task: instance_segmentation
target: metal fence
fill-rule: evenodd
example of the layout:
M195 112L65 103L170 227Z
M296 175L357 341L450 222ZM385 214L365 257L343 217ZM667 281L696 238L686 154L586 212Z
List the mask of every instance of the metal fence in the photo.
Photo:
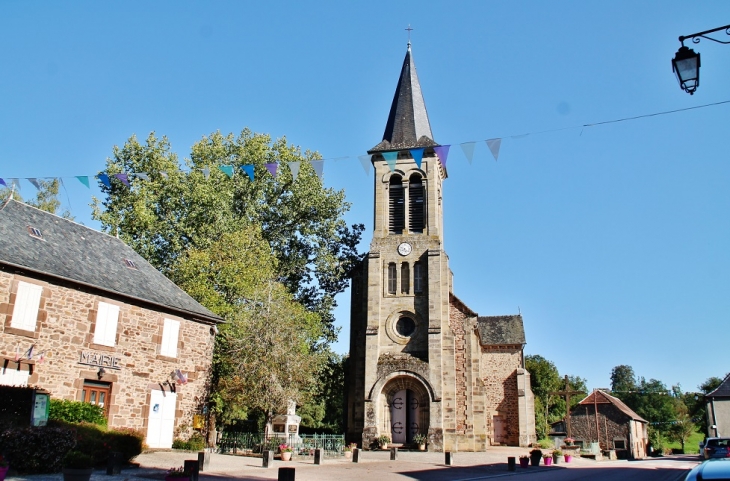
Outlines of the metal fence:
M314 434L310 435L302 434L298 435L294 434L274 433L267 435L263 433L229 432L224 431L217 445L218 452L226 454L256 454L266 450L278 452L280 444L286 444L292 448L293 457L302 456L314 456L314 449L322 449L323 456L331 458L344 455L343 450L345 443L344 435Z

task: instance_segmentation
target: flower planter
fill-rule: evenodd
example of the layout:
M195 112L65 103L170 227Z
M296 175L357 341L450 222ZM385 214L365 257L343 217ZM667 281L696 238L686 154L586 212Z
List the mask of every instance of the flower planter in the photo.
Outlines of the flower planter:
M553 464L557 465L559 462L560 457L555 455L553 455L552 458Z
M9 466L5 466L5 467L0 466L0 481L4 481L5 478L9 469Z
M292 453L290 452L282 452L281 455L281 460L284 461L290 461L291 459Z
M539 457L531 457L530 460L530 464L533 466L539 466L541 458L541 456Z
M387 450L388 448L388 444L386 443L382 443L384 444L380 444L379 446L381 450Z
M418 450L421 451L425 451L425 447L426 448L425 444L419 444L418 446Z
M351 459L352 457L352 451L346 451L345 450L344 455L346 459Z
M564 455L564 459L566 463L570 463L572 459L572 455L566 454Z
M544 457L543 460L544 465L549 466L551 466L553 461L552 457Z
M93 468L84 468L80 469L70 468L63 468L63 477L64 481L89 481L91 475L93 471Z
M520 458L519 460L521 468L527 468L529 465L529 458Z

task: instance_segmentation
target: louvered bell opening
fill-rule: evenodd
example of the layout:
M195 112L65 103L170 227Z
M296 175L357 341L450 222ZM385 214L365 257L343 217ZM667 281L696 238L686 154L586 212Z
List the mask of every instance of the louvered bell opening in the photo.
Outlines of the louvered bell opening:
M412 176L410 180L409 191L409 229L411 233L423 233L424 229L424 190L421 177L420 176Z
M414 264L414 292L418 294L423 292L423 270L421 261Z
M405 210L404 191L402 181L399 176L393 176L390 181L389 196L389 234L402 234L405 226Z

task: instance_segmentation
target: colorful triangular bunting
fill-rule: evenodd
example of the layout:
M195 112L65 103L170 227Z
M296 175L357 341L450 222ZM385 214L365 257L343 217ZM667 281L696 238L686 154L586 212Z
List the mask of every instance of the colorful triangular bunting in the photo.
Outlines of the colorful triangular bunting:
M88 188L90 188L89 177L87 176L75 176L80 182Z
M28 181L38 190L40 190L40 185L36 178L27 178Z
M395 168L397 160L398 152L384 152L382 155L388 164L391 171L391 172L395 170Z
M468 142L460 144L461 147L469 163L471 163L473 159L474 150L476 143L476 142L471 141L473 142Z
M446 167L447 159L449 151L450 145L441 145L443 146L438 146L434 147L434 151L437 155L439 159L439 160L444 168Z
M226 174L229 178L233 178L233 166L231 165L222 165L218 167L222 172Z
M498 160L499 153L501 142L501 138L497 138L495 139L490 139L486 140L486 143L496 161Z
M103 173L100 173L96 176L106 187L111 188L111 183L109 178L108 175L102 172Z
M367 154L369 155L364 155L358 156L362 166L365 171L366 175L369 175L371 164L372 154Z
M419 169L421 168L422 160L424 152L424 148L417 148L413 149L410 149L410 152Z
M251 181L254 181L254 165L251 164L241 165L241 169L247 174Z
M288 165L292 173L292 181L295 181L299 173L300 169L300 162L288 162Z
M115 177L118 179L128 187L130 186L128 179L128 175L124 173L119 173L121 174L114 174L114 178Z
M320 180L322 180L323 174L323 167L324 161L322 160L314 160L310 162L312 163L311 164L314 169L316 174Z
M278 163L266 163L265 165L267 169L271 174L274 178L276 178L278 166Z
M206 180L209 179L210 172L210 168L206 166L206 167L202 169L202 171Z

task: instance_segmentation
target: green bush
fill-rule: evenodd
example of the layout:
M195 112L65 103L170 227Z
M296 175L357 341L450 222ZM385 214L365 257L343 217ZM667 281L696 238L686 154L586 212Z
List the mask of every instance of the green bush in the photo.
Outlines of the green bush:
M87 423L67 423L59 421L54 421L54 425L66 428L74 432L77 442L75 449L93 457L95 465L105 465L112 450L121 452L126 463L144 450L144 435L139 431L129 428L121 428L110 430L103 426Z
M107 420L104 415L104 411L102 407L85 402L55 399L51 399L49 409L49 420L64 421L70 423L80 423L84 422L103 426L107 426Z
M195 433L187 440L179 439L175 439L171 448L176 449L194 451L200 451L204 449L206 445L204 437L200 433Z
M13 469L21 474L38 474L60 472L62 465L62 461L65 456L76 444L75 433L67 428L43 426L44 427L11 428L0 433L0 450Z
M94 460L93 457L80 451L76 450L72 450L64 457L62 462L63 468L78 469L84 469L93 468L94 464Z
M145 436L141 431L130 428L118 428L107 432L110 442L111 450L121 452L125 461L128 462L141 453L147 448L145 441Z

